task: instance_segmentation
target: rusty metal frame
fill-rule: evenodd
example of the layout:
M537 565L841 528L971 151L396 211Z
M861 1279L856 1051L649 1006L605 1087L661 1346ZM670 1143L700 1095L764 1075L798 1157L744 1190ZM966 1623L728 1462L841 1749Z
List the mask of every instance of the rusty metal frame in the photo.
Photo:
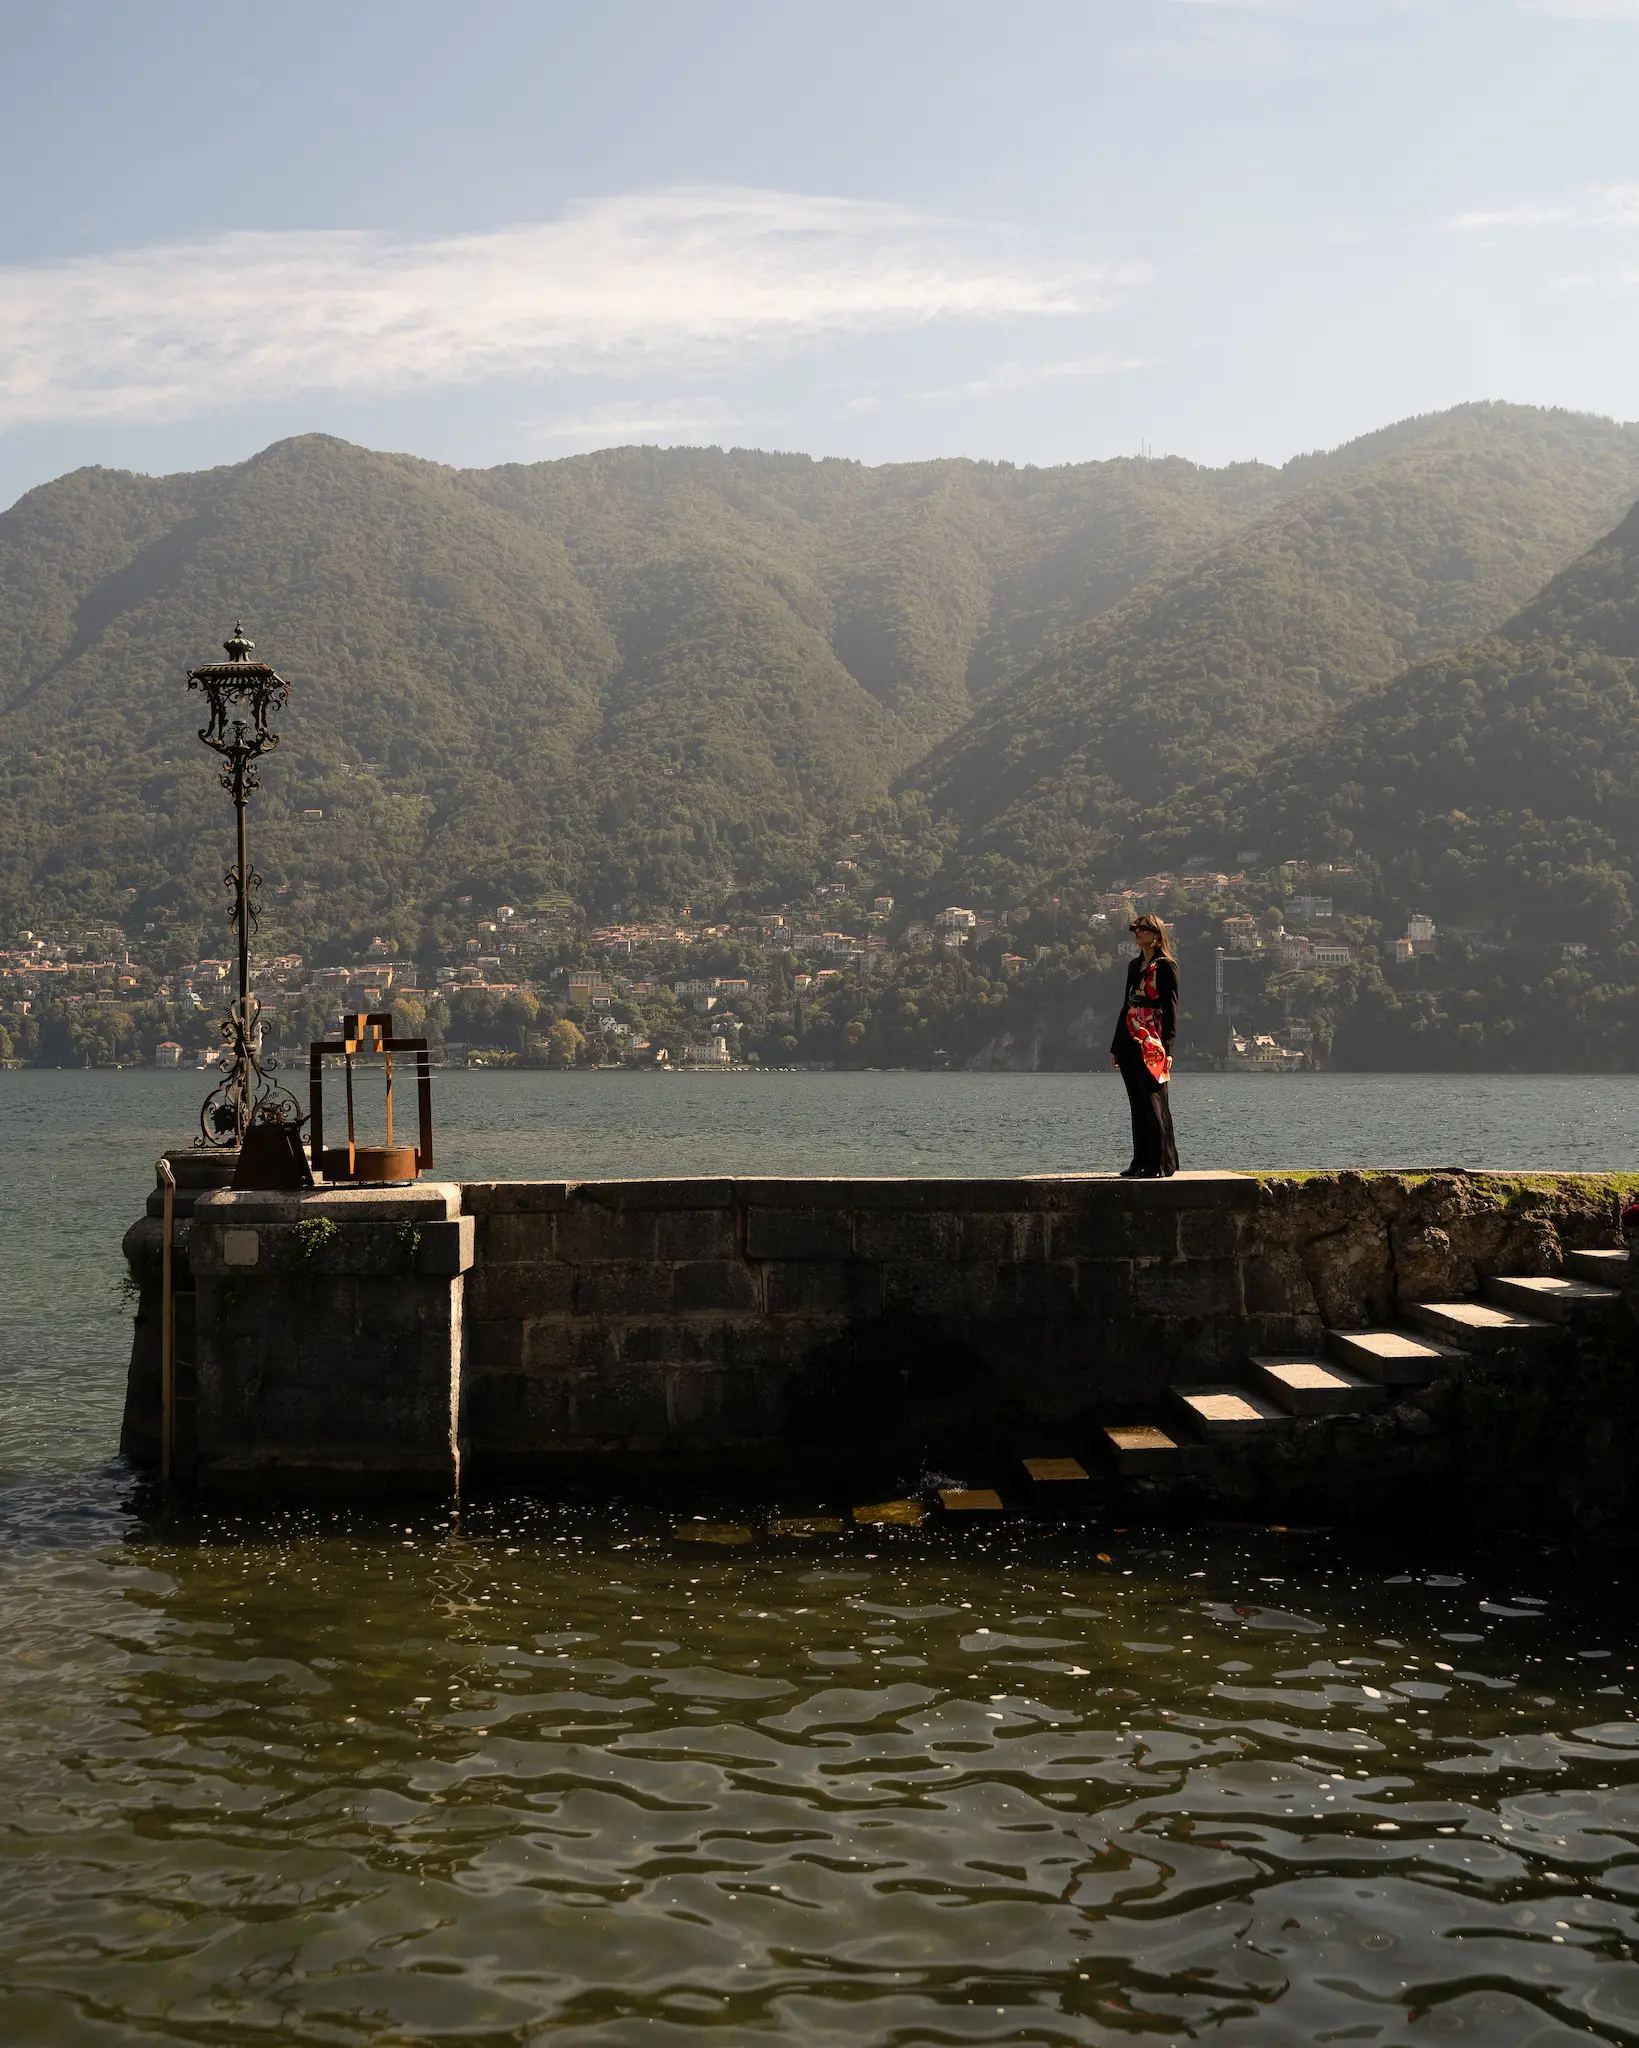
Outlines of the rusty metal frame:
M418 1130L415 1167L419 1176L433 1165L430 1057L427 1037L395 1037L392 1013L345 1013L340 1020L342 1036L337 1040L312 1042L309 1051L309 1157L315 1173L324 1173L323 1062L325 1055L338 1055L344 1059L347 1118L347 1172L352 1176L355 1162L355 1128L352 1061L357 1054L380 1052L384 1057L386 1092L386 1147L393 1146L393 1054L414 1054L416 1063Z

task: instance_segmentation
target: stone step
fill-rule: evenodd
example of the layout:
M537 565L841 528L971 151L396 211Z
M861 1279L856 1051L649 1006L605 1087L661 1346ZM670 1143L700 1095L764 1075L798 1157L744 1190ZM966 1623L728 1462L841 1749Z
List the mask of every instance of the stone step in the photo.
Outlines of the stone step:
M1026 1456L1021 1462L1032 1481L1041 1484L1086 1482L1089 1477L1087 1470L1076 1458L1069 1456Z
M1566 1255L1566 1266L1569 1272L1579 1278L1617 1289L1624 1287L1628 1275L1629 1261L1627 1252L1622 1249L1574 1250Z
M1265 1395L1242 1387L1220 1385L1174 1386L1168 1390L1173 1404L1199 1435L1210 1440L1234 1439L1261 1433L1291 1422L1291 1416Z
M1119 1472L1128 1476L1143 1476L1178 1471L1183 1463L1178 1441L1162 1427L1148 1423L1106 1425L1102 1432L1103 1440Z
M1407 1317L1420 1328L1446 1341L1454 1340L1470 1351L1538 1355L1559 1339L1559 1329L1554 1323L1489 1303L1461 1301L1404 1303Z
M1327 1345L1335 1360L1351 1371L1382 1386L1423 1385L1454 1370L1465 1354L1456 1347L1396 1328L1378 1328L1355 1331L1328 1330Z
M1543 1276L1523 1277L1492 1276L1484 1282L1487 1299L1509 1309L1563 1323L1583 1312L1609 1307L1622 1299L1618 1290L1578 1277Z
M1387 1397L1382 1386L1359 1376L1340 1365L1313 1357L1255 1355L1249 1360L1253 1389L1270 1397L1282 1409L1296 1417L1356 1413L1381 1405Z

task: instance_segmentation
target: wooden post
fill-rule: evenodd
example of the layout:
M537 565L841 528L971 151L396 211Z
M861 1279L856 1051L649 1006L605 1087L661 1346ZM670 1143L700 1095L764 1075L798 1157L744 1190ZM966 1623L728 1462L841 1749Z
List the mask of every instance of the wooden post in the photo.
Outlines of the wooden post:
M167 1485L172 1478L175 1430L175 1400L173 1238L175 1176L168 1160L161 1158L156 1164L156 1173L163 1192L161 1363L161 1478Z

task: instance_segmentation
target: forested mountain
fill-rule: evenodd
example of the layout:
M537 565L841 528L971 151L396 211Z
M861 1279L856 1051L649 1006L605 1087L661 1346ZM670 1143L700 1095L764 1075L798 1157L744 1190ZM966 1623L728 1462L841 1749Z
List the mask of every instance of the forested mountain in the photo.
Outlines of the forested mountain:
M1295 494L1197 559L1150 584L1053 648L1015 687L989 701L905 781L952 827L948 887L1006 897L1081 878L1108 861L1135 812L1163 806L1189 785L1311 728L1332 710L1438 648L1459 645L1500 622L1618 516L1639 489L1639 430L1565 414L1488 405L1373 437L1375 460L1307 459L1290 467Z
M971 690L997 686L1051 634L1216 540L1279 486L1276 471L1121 461L1042 473L953 461L896 470L751 453L633 450L469 474L316 436L278 444L243 465L164 480L87 469L31 493L0 519L0 754L8 777L0 838L0 901L9 920L210 904L218 884L223 818L180 680L239 614L295 689L257 814L263 869L307 894L312 920L369 921L397 901L435 899L476 883L515 895L558 890L599 906L806 883L835 829L972 709Z
M1061 871L1090 875L1134 791L1151 800L1285 737L1428 650L1494 627L1603 529L1639 487L1639 433L1588 418L1487 405L1415 422L1280 469L1124 460L1041 471L955 460L884 468L741 451L633 449L470 473L303 436L234 467L160 480L86 469L32 492L0 518L0 913L7 926L81 917L217 919L228 819L181 682L238 615L294 688L257 805L255 846L276 927L304 946L383 926L406 944L462 892L526 903L565 898L585 913L780 899L813 886L862 816L895 847L898 877L940 892L954 875L1023 894Z
M1608 958L1639 936L1639 505L1614 532L1558 576L1495 635L1425 662L1360 697L1300 741L1276 751L1253 770L1189 792L1172 819L1137 848L1139 858L1185 844L1226 849L1255 841L1262 859L1361 863L1384 902L1419 903L1442 919L1484 935L1537 943L1586 944Z

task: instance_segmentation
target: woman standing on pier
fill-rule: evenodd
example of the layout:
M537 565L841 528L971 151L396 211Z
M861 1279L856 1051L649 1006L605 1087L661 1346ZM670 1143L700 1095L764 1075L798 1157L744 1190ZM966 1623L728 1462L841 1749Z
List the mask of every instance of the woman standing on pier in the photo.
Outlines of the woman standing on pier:
M1179 981L1164 921L1146 914L1134 920L1130 928L1140 952L1128 965L1124 998L1111 1049L1111 1063L1123 1076L1129 1098L1133 1137L1133 1159L1122 1178L1168 1177L1179 1170L1170 1107L1171 1050L1176 1032Z

